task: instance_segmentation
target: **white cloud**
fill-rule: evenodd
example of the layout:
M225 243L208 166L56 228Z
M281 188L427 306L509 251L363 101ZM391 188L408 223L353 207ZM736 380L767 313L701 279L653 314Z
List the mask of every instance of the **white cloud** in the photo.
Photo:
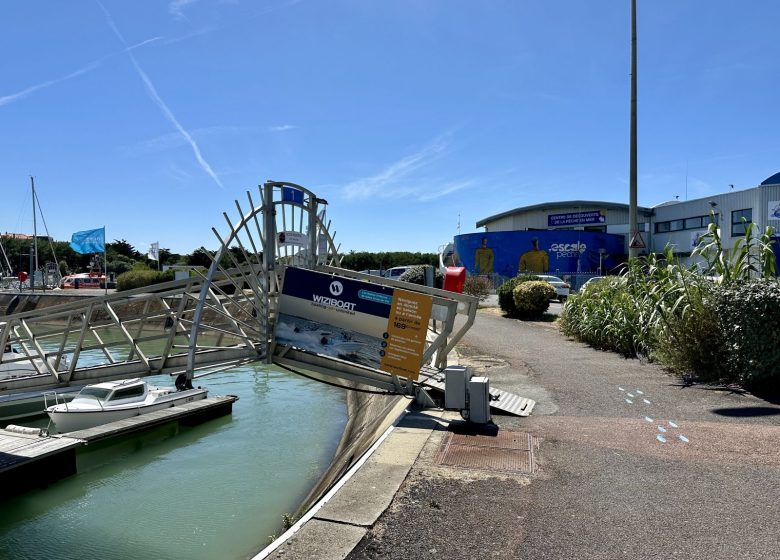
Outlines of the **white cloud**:
M224 188L221 181L210 165L203 156L198 145L192 136L179 122L168 106L159 95L150 78L143 70L138 63L132 51L128 48L127 53L137 73L142 80L152 101L156 104L166 118L178 131L190 146L196 159L201 167L212 179L220 188ZM115 34L122 43L127 46L126 41L116 26L112 17L100 0L96 1L105 13L109 25Z
M169 11L174 17L179 18L184 18L183 9L190 5L195 3L198 0L174 0L169 3L168 7Z
M166 134L142 141L124 148L123 151L132 156L147 153L151 153L162 152L175 149L189 145L186 139L178 131ZM199 140L206 138L257 132L258 127L252 126L229 126L224 125L218 126L206 127L190 130L191 136Z
M345 186L343 190L344 196L348 199L364 199L377 196L385 198L390 197L409 196L419 192L419 179L410 181L408 177L415 172L429 165L438 159L447 150L447 144L444 139L438 138L431 143L416 152L401 159L387 166L377 174L355 180Z
M464 189L469 188L475 184L475 181L469 180L440 185L434 189L419 193L416 193L419 201L424 202L434 200Z
M294 129L299 128L295 125L285 124L282 125L272 126L267 129L272 132L280 132Z

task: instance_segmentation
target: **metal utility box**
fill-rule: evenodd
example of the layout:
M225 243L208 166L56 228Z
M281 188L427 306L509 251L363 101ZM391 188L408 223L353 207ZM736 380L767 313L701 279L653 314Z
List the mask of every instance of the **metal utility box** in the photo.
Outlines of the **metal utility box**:
M472 377L468 382L469 404L469 414L468 418L470 422L481 424L487 423L491 421L490 406L489 381L488 377Z
M470 370L464 366L450 366L445 369L445 409L453 409L462 410L466 408L466 400L467 384L471 376Z

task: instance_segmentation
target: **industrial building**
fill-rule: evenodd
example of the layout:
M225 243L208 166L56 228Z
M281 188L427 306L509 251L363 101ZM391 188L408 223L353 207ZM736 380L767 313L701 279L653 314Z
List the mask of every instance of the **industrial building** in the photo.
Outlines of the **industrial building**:
M691 257L691 252L714 218L718 225L724 249L729 250L744 236L747 224L754 224L754 234L760 235L768 225L780 231L780 172L753 188L729 191L700 199L668 201L651 208L638 207L637 217L639 233L633 239L629 238L629 206L622 203L584 200L551 202L513 209L478 221L476 225L485 231L455 236L455 249L462 265L471 273L504 278L512 277L521 272L547 273L571 278L577 286L587 277L607 273L627 259L629 243L640 249L640 254L661 253L668 244L684 264L692 264L697 257ZM775 253L780 251L776 242Z

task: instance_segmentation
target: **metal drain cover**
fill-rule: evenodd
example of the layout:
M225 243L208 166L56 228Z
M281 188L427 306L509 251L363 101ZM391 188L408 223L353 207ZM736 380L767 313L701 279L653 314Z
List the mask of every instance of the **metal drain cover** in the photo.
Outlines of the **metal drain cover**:
M514 432L502 430L495 435L459 433L448 432L442 440L435 461L438 465L459 467L473 469L528 474L532 474L536 471L535 450L538 446L538 440L530 434L523 432Z

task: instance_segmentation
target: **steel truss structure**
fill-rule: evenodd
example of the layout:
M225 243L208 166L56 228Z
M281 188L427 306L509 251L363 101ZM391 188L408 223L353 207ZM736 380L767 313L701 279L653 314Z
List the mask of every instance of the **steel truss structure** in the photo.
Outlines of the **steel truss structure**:
M279 292L285 267L295 266L374 283L428 294L433 300L433 313L423 361L429 369L440 370L446 366L447 355L473 322L477 307L477 298L341 269L335 236L326 217L327 202L304 187L288 182L268 181L259 187L258 204L248 191L246 207L235 201L237 217L222 213L228 230L223 234L212 228L219 247L214 253L208 253L212 263L208 270L183 279L6 316L0 323L0 347L13 349L16 354L5 354L0 364L20 370L7 379L0 378L0 395L76 385L103 380L162 373L176 375L183 373L190 380L243 363L260 360L300 368L316 375L374 387L390 392L410 395L418 393L418 385L382 371L275 344L273 336ZM459 313L466 317L456 329L456 317Z

